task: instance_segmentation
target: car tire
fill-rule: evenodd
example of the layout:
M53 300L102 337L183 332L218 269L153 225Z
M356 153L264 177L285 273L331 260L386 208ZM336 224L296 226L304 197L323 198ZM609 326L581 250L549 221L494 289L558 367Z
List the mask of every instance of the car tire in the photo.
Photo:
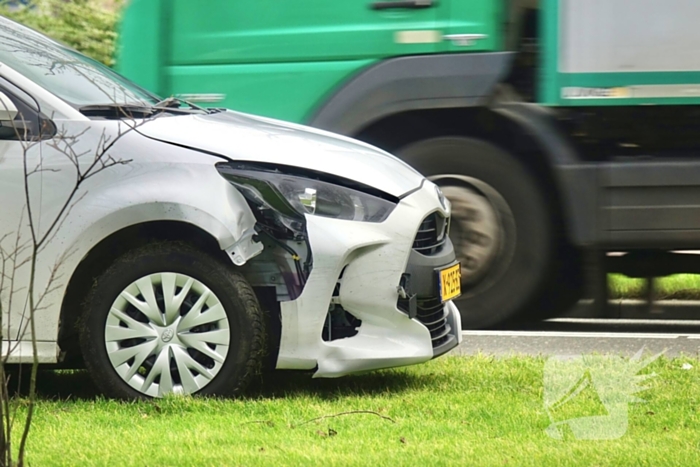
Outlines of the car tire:
M515 157L494 145L480 140L461 137L440 137L415 143L397 151L398 156L438 184L452 204L451 238L463 267L463 293L456 303L461 312L463 329L481 329L495 326L517 316L534 301L551 271L553 232L552 224L546 203L535 179Z
M84 302L80 334L80 344L86 366L96 385L106 396L121 399L139 399L163 396L170 393L231 396L239 394L262 366L266 347L266 329L264 315L251 286L233 267L185 243L177 242L149 243L120 257L96 279ZM129 360L121 361L135 353Z

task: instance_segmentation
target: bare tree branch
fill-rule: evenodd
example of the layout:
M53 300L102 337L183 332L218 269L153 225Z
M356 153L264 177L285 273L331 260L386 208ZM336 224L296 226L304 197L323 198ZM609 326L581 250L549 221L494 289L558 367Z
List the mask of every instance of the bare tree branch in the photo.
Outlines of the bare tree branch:
M368 410L357 410L353 411L348 411L330 415L326 415L310 419L298 424L293 426L295 428L306 424L325 419L338 417L343 416L361 414L369 414L377 416L383 419L391 422L396 423L391 417L385 416L377 412Z

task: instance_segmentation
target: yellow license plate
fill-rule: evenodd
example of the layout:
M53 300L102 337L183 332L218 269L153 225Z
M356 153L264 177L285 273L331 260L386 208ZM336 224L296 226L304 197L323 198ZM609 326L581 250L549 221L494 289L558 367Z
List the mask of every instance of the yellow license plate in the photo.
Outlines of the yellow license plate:
M442 302L448 301L461 295L461 267L460 263L445 269L439 271L439 276L440 294Z

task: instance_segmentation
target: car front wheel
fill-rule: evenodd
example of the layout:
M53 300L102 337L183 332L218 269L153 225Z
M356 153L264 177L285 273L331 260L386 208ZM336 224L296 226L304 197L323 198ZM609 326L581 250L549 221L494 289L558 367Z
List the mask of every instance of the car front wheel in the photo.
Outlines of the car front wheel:
M96 385L107 396L123 399L161 397L170 394L235 395L243 389L254 374L261 368L266 338L264 317L252 288L243 277L228 265L184 243L165 242L143 246L120 257L97 279L85 302L80 338L85 363Z

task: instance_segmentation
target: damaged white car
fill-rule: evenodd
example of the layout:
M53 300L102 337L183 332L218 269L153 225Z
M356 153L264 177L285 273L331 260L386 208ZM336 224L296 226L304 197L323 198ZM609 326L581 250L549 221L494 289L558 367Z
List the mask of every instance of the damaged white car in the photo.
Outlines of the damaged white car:
M314 129L220 109L201 109L174 99L160 100L101 65L37 33L0 18L0 240L3 274L0 286L5 341L2 350L12 363L31 363L33 356L31 337L34 330L39 361L44 364L87 368L101 391L116 398L159 397L169 393L236 394L266 363L277 369L315 370L316 377L331 377L428 361L454 348L461 340L460 314L451 300L460 294L460 268L448 237L450 205L436 186L400 160L371 146Z

